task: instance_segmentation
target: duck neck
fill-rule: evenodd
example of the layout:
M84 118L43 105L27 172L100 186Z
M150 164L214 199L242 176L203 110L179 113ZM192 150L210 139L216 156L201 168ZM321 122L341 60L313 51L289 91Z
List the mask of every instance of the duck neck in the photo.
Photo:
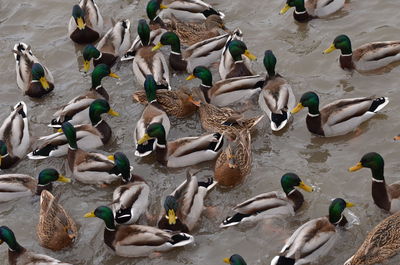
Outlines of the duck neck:
M287 194L287 198L291 200L293 202L294 206L293 205L294 211L297 211L302 205L304 201L304 198L301 192L300 193L297 189L293 188L293 190L288 193Z
M167 144L165 136L163 137L161 137L157 138L156 149L156 157L157 161L166 166L168 158L167 157L168 150L167 149Z
M310 116L314 117L312 116L318 116L320 113L319 109L319 105L317 104L312 104L314 105L310 105L308 108L308 114L309 112Z
M36 193L36 195L41 195L41 194L43 190L48 190L49 192L52 188L52 184L51 182L47 184L37 184Z

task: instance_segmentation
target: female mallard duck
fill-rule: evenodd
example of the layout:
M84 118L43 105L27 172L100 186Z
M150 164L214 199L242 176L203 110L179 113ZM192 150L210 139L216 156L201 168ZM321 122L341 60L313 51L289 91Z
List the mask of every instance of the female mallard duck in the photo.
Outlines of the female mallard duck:
M54 88L54 79L50 71L42 64L39 61L33 54L31 50L31 47L24 43L20 42L20 43L15 44L13 50L16 63L17 83L19 88L23 91L25 95L36 98L39 98L51 92Z
M96 66L99 64L105 64L112 67L120 56L123 56L130 46L130 21L126 19L117 22L102 38L95 47L91 45L86 46L83 51L84 65L84 71L88 72L90 68L90 62L93 58L93 65Z
M296 104L296 100L291 87L288 83L282 76L275 72L276 58L271 50L267 50L265 53L263 62L268 74L266 78L264 86L259 96L259 104L261 108L267 115L270 120L271 129L274 131L278 131L284 128L288 121L290 117L290 110L294 108Z
M306 22L312 19L321 17L325 17L335 13L344 7L345 3L345 0L286 0L286 4L280 11L281 15L286 13L290 8L294 7L295 9L293 16L296 21L301 22Z
M102 64L96 66L91 75L92 85L88 92L80 96L75 97L69 102L65 105L60 108L53 116L55 117L48 126L55 128L60 128L62 123L68 121L72 124L76 125L81 124L85 124L90 123L89 108L91 104L95 100L100 98L109 101L109 96L107 92L102 85L101 82L104 77L109 76L115 78L119 78L119 76L111 72L109 66Z
M319 106L319 99L316 93L312 92L308 92L303 94L298 105L290 113L296 113L305 107L308 107L309 111L306 120L308 130L312 133L322 136L329 137L343 135L354 131L360 124L374 116L379 111L385 107L389 103L389 99L386 97L375 98L377 97L365 97L337 100L325 106L320 111Z
M113 193L113 198L112 207L115 220L117 224L133 224L139 219L141 215L147 212L149 201L150 188L144 179L137 175L131 174L130 163L127 157L122 152L116 152L112 158L114 162L116 171L122 178L124 184L115 189Z
M79 44L87 44L92 43L98 40L103 30L103 18L101 14L97 5L94 0L80 0L79 5L74 5L72 11L72 16L69 23L68 29L68 33L71 39L75 42Z
M227 187L232 187L236 186L244 181L245 177L250 173L251 169L252 162L251 147L251 136L249 130L245 129L238 133L235 140L229 144L226 148L219 156L215 164L214 173L215 178L218 182L219 185Z
M218 81L213 86L212 81L212 75L208 68L201 66L197 66L193 71L191 75L186 78L186 80L191 80L195 78L199 78L202 82L200 88L203 92L206 102L214 105L219 107L223 107L237 102L242 102L245 100L251 98L255 94L259 92L264 82L263 78L259 75L239 77L230 78Z
M172 231L179 231L187 233L191 232L195 227L197 225L202 213L204 206L204 199L207 194L217 183L210 177L207 182L200 182L195 175L188 170L186 180L179 186L165 199L164 206L165 211L163 213L157 225L160 229Z
M286 242L279 255L274 257L271 262L271 265L286 264L303 264L314 263L322 256L326 255L334 245L338 235L338 227L342 227L347 224L347 220L343 213L346 208L354 205L340 198L337 198L332 201L329 208L329 216L322 217L311 220L299 227Z
M344 265L362 265L385 264L385 261L395 255L399 252L400 238L400 213L396 213L386 218L382 221L369 232L364 242L356 252L350 259L346 261Z
M59 174L57 170L50 168L47 169L43 169L39 174L38 179L36 179L28 175L20 174L8 174L0 175L0 202L4 202L14 200L22 197L31 196L35 194L40 195L43 190L51 190L53 181L58 181L67 183L71 180Z
M219 72L222 79L226 79L234 77L247 76L253 76L254 74L251 68L250 64L250 60L256 60L257 57L250 52L244 42L238 39L233 39L227 42L227 46L222 53L219 68ZM241 57L244 55L245 59Z
M85 218L92 217L97 217L103 220L106 226L104 230L104 243L114 251L116 255L126 257L140 257L147 256L155 252L166 251L193 243L194 239L191 235L183 233L173 233L161 230L154 227L139 225L130 225L116 226L114 222L114 218L112 210L105 206L100 206L95 209L95 211L85 214Z
M160 88L171 89L170 84L170 75L168 65L164 56L160 51L152 51L153 45L149 42L150 38L150 27L144 19L140 19L138 26L138 34L140 38L141 42L143 46L137 50L132 65L134 74L139 84L142 85L144 84L147 75L152 75L157 83L157 87Z
M45 190L41 193L40 204L39 222L37 226L36 231L39 240L39 244L43 247L56 251L63 249L63 248L71 246L76 239L78 234L77 226L72 218L58 202L58 201L49 191Z
M362 168L370 168L372 173L372 196L374 201L377 206L393 214L400 211L400 182L396 182L390 185L386 184L384 176L384 160L380 154L373 152L364 155L358 163L354 166L349 169L350 173L356 171Z
M170 127L170 121L162 106L157 102L156 93L156 89L157 85L152 75L148 75L144 84L147 101L148 103L136 125L134 133L135 144L136 148L135 155L141 157L149 155L155 148L156 143L156 139L148 139L148 141L143 141L139 143L140 139L142 139L146 133L147 127L154 123L162 123L166 135L168 135Z
M89 113L91 124L76 125L76 129L77 133L76 140L81 148L85 150L91 150L100 147L109 142L112 135L112 131L109 125L100 116L105 113L115 116L119 116L119 114L110 108L108 102L103 99L97 99L90 104ZM59 130L59 132L39 138L39 140L43 140L45 142L27 156L31 159L44 159L48 157L58 157L66 155L70 149L68 146L68 137ZM68 121L68 124L72 125Z
M330 47L322 52L325 54L330 53L336 49L341 49L341 54L339 60L341 68L344 69L350 70L354 69L360 72L378 70L390 65L391 64L400 61L400 41L393 41L373 42L365 44L353 51L352 48L350 38L346 35L339 35L334 40Z
M195 67L201 65L205 66L209 66L220 58L223 47L224 48L226 41L230 38L231 34L226 34L205 40L190 46L182 53L181 50L180 39L175 33L171 32L165 32L161 37L160 42L156 46L152 48L153 51L159 49L165 45L171 45L171 52L169 58L169 62L172 68L177 71L187 71L188 73L192 73ZM241 35L241 30L235 30L231 35Z
M12 230L6 226L0 226L0 244L6 242L9 248L8 255L8 261L9 265L73 265L71 264L62 262L51 257L46 255L40 254L35 253L26 249L19 244L16 240L15 236Z
M260 194L241 203L235 206L233 209L236 213L232 216L226 218L220 226L221 228L237 225L241 223L258 221L265 218L283 217L292 216L298 211L303 204L304 198L301 192L296 189L296 187L300 188L308 192L312 192L313 188L307 185L294 173L286 173L281 178L281 185L284 192L276 191Z
M30 148L31 141L30 140L30 134L27 107L25 103L22 101L14 105L12 113L6 118L0 128L0 169L7 169L11 167L21 159L27 154Z
M228 258L225 258L224 257L223 262L231 265L247 265L247 264L242 256L238 254L233 254L232 256Z
M223 144L223 135L217 133L194 137L184 137L171 142L167 142L166 137L166 131L162 123L153 123L148 126L144 135L137 143L141 144L152 139L156 139L156 147L155 151L158 162L168 167L184 167L215 159L221 151Z

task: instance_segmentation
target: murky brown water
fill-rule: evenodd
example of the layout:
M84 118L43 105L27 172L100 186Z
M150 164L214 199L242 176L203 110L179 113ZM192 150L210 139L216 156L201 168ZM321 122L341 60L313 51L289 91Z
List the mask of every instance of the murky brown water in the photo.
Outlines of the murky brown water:
M54 193L61 196L60 201L80 226L79 239L72 248L56 253L39 247L34 230L38 220L38 199L27 198L0 205L0 224L9 226L15 231L18 241L27 248L75 264L210 264L222 264L222 258L239 252L249 264L268 264L273 256L277 254L286 238L301 224L312 218L326 215L330 199L341 196L357 204L352 210L361 220L361 224L344 233L332 251L320 264L333 265L341 264L355 252L369 230L387 215L374 205L370 192L370 172L364 169L356 173L347 173L347 168L357 162L363 154L369 151L381 152L386 162L387 183L395 182L399 164L397 157L399 145L391 139L400 129L398 81L400 67L382 75L348 74L339 68L337 59L339 54L321 55L322 50L328 47L336 35L346 32L353 40L353 47L372 41L398 39L400 31L398 19L399 1L350 1L343 11L326 20L315 20L305 25L297 25L290 14L281 17L278 13L284 1L231 1L213 0L212 3L226 14L226 25L231 28L239 27L243 30L246 43L252 52L261 57L266 49L272 49L278 58L277 70L289 80L298 99L304 91L313 90L319 92L322 104L338 98L375 95L389 96L391 101L384 112L361 126L362 134L356 137L352 135L330 139L323 139L310 135L305 126L305 111L295 116L295 120L283 134L272 135L266 120L260 123L254 135L252 148L254 157L252 173L243 185L231 191L215 189L209 196L205 204L216 207L221 214L215 218L202 217L200 228L195 232L195 245L171 252L154 259L126 259L113 256L103 243L103 222L98 219L89 220L82 218L83 214L111 201L112 188L102 189L77 183L56 186ZM0 121L8 115L10 106L23 99L28 105L32 131L35 137L51 132L46 126L52 114L58 107L89 88L91 79L79 72L75 47L67 36L67 28L72 6L76 1L50 0L0 0L0 109ZM155 163L152 158L138 159L133 155L133 125L140 116L143 107L132 103L130 95L136 89L130 63L124 63L116 71L121 77L121 81L105 80L104 85L111 96L111 105L122 114L118 118L107 119L114 129L114 140L103 151L108 152L123 151L129 156L137 174L144 176L152 187L151 212L158 213L162 199L184 180L185 169L167 169ZM280 176L287 171L297 172L306 182L317 186L317 192L305 195L307 204L292 221L281 220L270 223L220 230L218 225L236 203L259 193L280 189ZM53 73L56 84L54 93L42 100L32 100L22 95L16 84L14 57L11 52L13 45L20 41L30 44L35 54ZM98 4L103 13L116 18L130 18L134 32L138 18L143 18L146 1L98 0ZM26 159L15 168L7 172L36 174L45 167L54 167L63 170L63 159L51 159L44 161L30 161ZM171 139L187 135L197 135L203 133L195 116L186 120L172 119ZM212 164L201 164L203 176L212 174ZM6 260L7 248L3 245L0 251L0 260ZM253 68L264 73L260 57ZM184 84L180 76L178 81L175 77L173 85L179 86ZM398 264L400 257L395 257L390 264ZM195 86L197 82L188 84Z

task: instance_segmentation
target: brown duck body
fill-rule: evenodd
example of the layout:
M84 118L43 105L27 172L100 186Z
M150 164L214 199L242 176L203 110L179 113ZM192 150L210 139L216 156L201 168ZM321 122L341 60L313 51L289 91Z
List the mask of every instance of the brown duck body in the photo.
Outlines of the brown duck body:
M254 74L248 67L244 61L236 61L229 72L225 77L225 79L236 77L249 76L253 76Z
M8 259L9 265L29 265L33 264L33 265L37 264L54 265L73 265L69 263L65 263L55 259L49 256L32 252L22 247L20 247L20 249L16 251L8 250Z

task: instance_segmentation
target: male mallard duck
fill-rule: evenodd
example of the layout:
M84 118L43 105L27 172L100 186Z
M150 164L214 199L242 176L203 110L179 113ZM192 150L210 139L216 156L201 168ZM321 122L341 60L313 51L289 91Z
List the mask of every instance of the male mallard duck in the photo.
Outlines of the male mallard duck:
M385 264L385 261L399 252L400 238L400 213L396 213L386 218L382 221L369 232L364 242L356 252L350 259L346 261L344 265L362 265Z
M165 32L161 37L160 42L156 46L152 48L153 51L159 49L165 45L171 45L171 52L169 58L169 62L172 68L177 71L187 71L188 73L192 73L194 68L200 65L209 66L220 58L223 47L224 48L226 41L230 38L231 34L225 34L212 38L205 40L190 46L182 53L181 50L180 39L175 33L171 32ZM241 35L241 30L235 30L231 35Z
M89 108L91 104L95 100L101 98L109 101L109 96L107 92L102 85L101 82L104 77L109 76L115 78L119 78L119 76L111 72L109 66L101 64L96 66L91 75L92 85L88 92L80 96L75 97L69 102L65 105L61 107L58 111L54 113L55 117L48 126L55 128L60 128L62 123L68 121L72 124L76 125L81 124L85 124L90 123Z
M139 84L142 85L144 84L147 75L152 75L157 83L157 87L160 88L171 89L170 84L170 75L168 65L164 56L160 51L152 51L153 45L149 42L150 38L150 27L144 19L140 19L138 26L138 34L140 38L141 42L143 46L137 50L132 64L134 74Z
M330 47L322 52L325 54L329 53L337 49L341 49L341 54L339 60L341 68L344 69L350 70L354 69L358 71L368 71L377 70L385 67L392 63L400 61L400 41L388 41L367 43L356 49L352 50L350 38L346 35L339 35L334 40Z
M144 179L139 176L130 173L130 164L128 158L122 152L116 152L112 158L114 162L116 170L122 178L124 184L115 189L113 193L113 197L112 208L116 223L121 224L133 224L139 219L142 214L146 213L149 203L149 198L150 188Z
M215 178L218 182L219 185L227 187L233 187L243 182L246 176L250 173L251 169L252 162L251 145L251 136L249 130L245 129L239 132L234 141L229 143L225 150L220 154L215 164L214 173Z
M166 131L162 123L153 123L148 126L144 135L137 143L141 144L152 139L156 139L155 143L156 147L155 151L158 162L168 167L184 167L215 159L221 151L223 144L223 135L217 133L204 135L196 137L184 137L171 142L167 142L166 137Z
M200 88L203 92L206 102L214 105L219 107L223 107L240 101L242 102L247 99L252 97L255 94L259 92L264 82L263 78L259 75L239 77L230 78L218 81L213 86L212 81L212 75L208 68L201 66L197 66L193 71L191 75L186 78L186 80L191 80L195 78L199 78L202 82Z
M54 79L50 71L42 64L39 61L33 54L31 50L31 47L24 43L20 42L20 43L15 44L13 50L16 63L17 83L19 88L23 91L25 95L36 98L42 97L50 92L54 89Z
M281 178L281 185L284 192L276 191L260 194L245 201L235 206L233 209L236 213L232 216L226 218L219 227L227 227L236 225L241 223L258 221L265 218L283 217L292 216L298 211L303 204L304 198L301 192L296 189L296 186L308 192L312 192L313 188L307 185L294 173L286 173Z
M345 0L286 0L286 5L281 9L280 14L285 14L290 8L294 7L295 9L293 16L296 21L301 22L306 22L312 19L321 17L325 17L335 13L345 6Z
M52 182L57 181L68 183L71 180L59 174L57 170L50 168L41 170L37 179L28 175L20 174L8 174L0 175L0 202L4 202L14 200L22 197L31 196L35 194L40 195L43 190L51 190L52 186Z
M31 144L30 139L29 121L27 115L28 115L27 108L26 104L22 101L14 105L12 113L6 118L0 128L0 169L7 169L11 167L28 153Z
M117 255L125 257L138 257L147 256L154 252L166 251L193 243L194 239L191 235L183 233L173 233L161 230L154 227L139 225L130 225L116 226L114 222L114 218L112 210L104 205L96 208L93 212L88 213L83 217L97 217L103 220L106 226L104 230L104 243L112 249L115 253Z
M83 51L84 65L84 71L88 72L90 68L90 62L92 58L94 66L102 63L112 67L120 56L123 56L130 46L130 22L128 19L124 19L117 22L102 38L95 47L91 44L85 47Z
M39 222L37 226L36 231L39 240L39 244L43 247L56 251L63 249L63 248L71 246L76 239L78 231L75 222L72 218L58 202L58 201L49 191L45 190L41 193L40 203L40 207Z
M172 231L179 231L187 233L192 231L197 224L201 216L204 206L204 199L207 194L217 183L210 177L207 182L200 182L195 175L188 170L186 180L179 186L165 199L164 206L165 211L163 213L157 225L160 229Z
M261 108L267 115L271 122L270 124L273 131L278 131L284 128L288 121L290 117L290 110L294 108L296 104L296 100L291 87L288 83L282 76L275 72L276 58L271 50L267 50L265 53L263 62L268 74L266 78L264 86L259 96L259 104Z
M386 97L365 97L337 100L325 106L320 111L319 106L319 99L316 93L312 92L307 92L302 95L299 103L290 113L296 113L307 106L309 111L306 119L307 127L310 132L318 135L327 137L343 135L351 132L357 128L362 123L372 117L389 103L389 99Z
M372 196L374 201L377 206L393 214L400 211L400 182L396 182L390 185L386 185L384 177L384 160L380 154L373 152L364 155L361 159L357 164L349 169L350 173L356 171L362 168L370 168L372 173Z
M15 236L12 230L6 226L0 226L0 244L6 242L9 248L8 255L8 261L9 265L73 265L69 263L64 263L49 256L35 253L26 249L20 245L16 240Z
M101 14L97 5L94 0L80 0L79 5L74 5L72 11L72 16L69 23L68 29L68 33L71 39L75 42L79 44L87 44L92 43L98 40L103 30L103 18Z
M224 257L223 262L231 265L247 265L247 264L242 256L238 254L233 254L232 256L228 258L225 258Z
M331 202L329 209L329 216L322 217L311 220L299 227L286 242L279 255L274 257L271 262L271 265L286 264L306 264L315 262L322 256L326 255L334 245L338 235L337 232L338 227L346 226L347 220L343 213L346 207L353 207L352 203L347 202L341 198L337 198Z
M144 136L148 127L149 126L154 123L162 123L166 135L168 135L170 127L170 121L162 106L157 102L156 93L156 89L157 85L152 75L148 75L144 84L145 90L146 95L148 104L143 111L141 117L136 124L136 127L134 133L135 144L136 148L135 155L143 157L149 155L155 148L156 143L155 139L148 139L148 141L139 142Z
M254 74L251 69L250 60L255 60L257 57L250 52L244 42L238 39L233 39L227 42L227 46L222 53L219 67L219 71L221 79L225 79L234 77L247 76L253 76ZM242 55L244 55L246 59L242 58Z
M76 140L80 147L85 150L89 150L100 147L109 142L112 135L112 131L109 125L100 116L105 113L115 116L119 116L119 114L110 108L110 106L106 100L102 99L97 99L90 104L89 113L91 124L76 125L76 129L77 133ZM45 142L27 156L31 159L43 159L49 157L59 157L67 154L70 149L68 146L68 136L64 134L59 129L59 132L39 138L39 140L43 140ZM68 124L72 125L68 121Z

